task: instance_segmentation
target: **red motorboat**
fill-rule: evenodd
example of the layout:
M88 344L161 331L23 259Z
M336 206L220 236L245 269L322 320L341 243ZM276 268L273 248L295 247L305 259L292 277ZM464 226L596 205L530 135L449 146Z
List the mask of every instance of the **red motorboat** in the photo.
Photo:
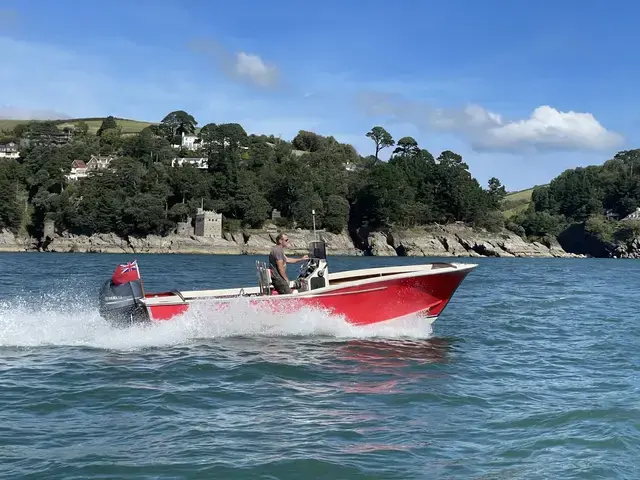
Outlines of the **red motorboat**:
M463 280L476 264L442 262L412 265L361 269L329 273L325 244L322 240L310 243L309 258L302 266L298 277L291 282L292 294L278 295L271 285L270 269L262 262L256 262L257 285L251 287L190 291L170 291L158 293L144 292L141 277L136 261L118 266L111 279L104 284L100 296L100 314L112 323L129 325L133 323L163 321L170 320L192 309L204 309L208 311L224 311L232 302L246 300L252 308L290 314L302 308L316 308L344 318L347 322L357 325L368 325L414 315L423 316L430 324L440 315Z

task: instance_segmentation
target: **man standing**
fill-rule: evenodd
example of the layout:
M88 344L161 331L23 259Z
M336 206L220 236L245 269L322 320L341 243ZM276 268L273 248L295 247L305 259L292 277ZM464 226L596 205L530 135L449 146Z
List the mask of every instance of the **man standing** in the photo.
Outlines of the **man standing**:
M271 270L272 283L277 292L281 294L290 294L291 290L286 271L286 264L291 263L298 263L308 259L308 256L306 255L299 259L288 258L284 253L284 249L288 243L288 238L286 234L280 233L276 238L276 245L271 250L269 256L269 266Z

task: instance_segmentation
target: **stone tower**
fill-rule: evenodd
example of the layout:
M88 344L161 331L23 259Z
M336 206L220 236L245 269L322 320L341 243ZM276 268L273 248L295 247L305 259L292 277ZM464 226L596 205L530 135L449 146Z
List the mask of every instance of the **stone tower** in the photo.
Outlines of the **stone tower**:
M52 240L55 234L55 224L54 220L48 219L44 221L43 236L44 240L48 237Z
M182 236L188 236L193 234L194 232L192 225L191 226L192 221L191 217L187 217L186 221L177 223L176 234Z
M207 211L202 208L198 208L195 225L195 235L199 236L215 238L222 238L222 214L217 213L214 211Z

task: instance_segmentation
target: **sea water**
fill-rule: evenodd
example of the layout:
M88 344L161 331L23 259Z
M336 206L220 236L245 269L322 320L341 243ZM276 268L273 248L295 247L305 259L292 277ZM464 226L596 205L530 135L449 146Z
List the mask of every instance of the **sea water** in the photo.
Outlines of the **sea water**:
M141 479L236 478L294 479L401 478L640 478L640 339L636 298L640 282L640 262L633 260L565 259L455 259L330 257L330 269L337 270L441 260L479 263L479 267L467 277L440 318L430 327L418 318L372 327L354 327L321 311L308 310L291 316L255 313L239 300L224 316L199 308L173 321L148 327L110 328L97 314L97 290L118 264L134 259L133 255L27 253L0 255L0 478L132 478ZM216 288L256 285L255 259L250 256L136 255L147 290ZM288 265L291 278L298 266Z

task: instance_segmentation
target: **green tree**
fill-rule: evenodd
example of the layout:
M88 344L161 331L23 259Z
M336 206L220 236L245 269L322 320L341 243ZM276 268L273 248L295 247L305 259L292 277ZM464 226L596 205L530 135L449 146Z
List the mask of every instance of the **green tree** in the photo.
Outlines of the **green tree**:
M496 210L499 210L502 201L506 195L506 189L501 183L499 179L495 177L491 177L488 182L489 207Z
M395 143L392 137L383 127L379 126L374 126L366 135L367 137L372 139L374 142L376 150L375 151L375 157L376 161L379 160L379 152L383 149L394 145Z
M420 150L417 142L414 138L409 136L405 136L398 140L397 145L393 152L394 155L406 155L417 154Z
M348 224L350 206L348 201L344 197L337 195L330 195L324 205L324 215L322 219L322 224L329 232L336 233L340 233L344 231Z
M316 217L316 227L321 229L322 225L321 219L324 217L324 204L319 194L315 192L310 182L304 182L296 193L296 198L291 207L291 215L296 223L299 227L308 229L313 227L313 212L315 209Z
M143 235L154 234L163 235L174 226L171 222L167 221L165 209L163 207L163 198L155 196L149 193L140 193L126 199L123 211L123 216L122 221L124 225L124 229L123 233L127 235Z
M114 130L114 129L118 129L118 125L115 118L112 116L107 116L103 121L98 129L96 133L97 136L101 137L105 131Z
M300 130L298 134L293 138L292 144L295 149L304 151L309 152L317 152L323 148L324 141L323 137L317 134L308 131Z
M404 180L403 176L398 175L393 165L382 163L367 171L362 185L356 193L352 209L350 221L357 226L363 225L372 228L403 226L409 226L404 222L409 211L413 210L415 203L415 193Z
M270 205L258 189L255 175L252 171L241 170L239 174L237 191L233 200L233 208L234 218L240 220L246 225L252 228L261 228L266 220L269 216L271 209Z
M108 155L117 152L122 144L121 129L118 127L104 130L101 134L100 139L100 153Z
M184 134L194 134L198 123L193 116L182 110L174 111L166 115L161 122L161 126L166 134L166 138L171 141L175 137Z
M243 127L236 123L218 124L206 124L201 133L205 149L208 155L208 169L213 175L212 187L215 199L224 203L233 196L237 188L237 181L238 171L241 166L242 159L241 155L248 140L247 135Z
M15 231L19 228L22 217L22 211L21 206L18 202L19 188L19 179L17 175L18 164L14 160L0 162L0 231L5 228Z
M75 124L74 133L74 135L78 136L83 138L87 136L89 129L89 128L88 124L84 121L80 121Z

